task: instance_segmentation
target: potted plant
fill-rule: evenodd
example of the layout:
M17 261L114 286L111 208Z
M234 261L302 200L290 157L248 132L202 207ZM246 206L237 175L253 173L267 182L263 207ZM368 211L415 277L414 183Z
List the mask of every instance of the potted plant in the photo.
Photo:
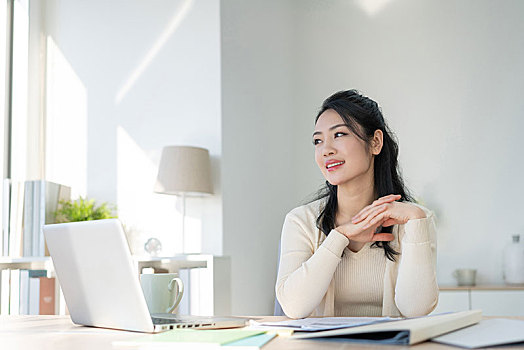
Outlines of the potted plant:
M80 198L74 201L60 201L57 211L55 213L55 219L56 223L60 223L82 221L106 219L118 217L114 213L115 208L111 207L106 201L99 205L96 205L95 200L80 197Z

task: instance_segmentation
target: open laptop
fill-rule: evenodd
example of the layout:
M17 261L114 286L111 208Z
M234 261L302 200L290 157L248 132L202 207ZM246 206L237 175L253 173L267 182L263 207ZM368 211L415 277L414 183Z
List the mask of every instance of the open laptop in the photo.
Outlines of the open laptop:
M158 332L176 328L228 328L244 326L247 320L243 318L227 317L182 316L172 314L150 315L140 284L136 267L132 259L126 238L120 221L116 219L101 220L47 225L43 227L44 234L72 321L76 324L82 325L142 332Z

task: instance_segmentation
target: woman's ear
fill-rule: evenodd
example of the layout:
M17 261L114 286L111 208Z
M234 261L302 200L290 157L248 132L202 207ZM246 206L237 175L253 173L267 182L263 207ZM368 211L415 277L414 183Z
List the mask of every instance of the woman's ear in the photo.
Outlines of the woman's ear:
M380 129L376 129L378 130L375 130L373 138L371 142L371 150L373 155L379 155L383 146L383 133Z

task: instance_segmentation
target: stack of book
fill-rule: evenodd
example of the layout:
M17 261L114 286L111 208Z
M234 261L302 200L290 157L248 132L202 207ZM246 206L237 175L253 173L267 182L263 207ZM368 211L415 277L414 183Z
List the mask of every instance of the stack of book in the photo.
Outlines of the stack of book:
M0 315L51 315L57 313L56 307L57 291L55 277L47 277L47 270L8 269L1 270L0 287Z
M0 242L0 251L3 256L18 257L43 256L47 255L42 229L43 224L54 223L54 216L60 200L69 200L71 195L70 187L43 180L23 181L16 181L4 178L3 186L2 207L1 213L2 217L2 238Z

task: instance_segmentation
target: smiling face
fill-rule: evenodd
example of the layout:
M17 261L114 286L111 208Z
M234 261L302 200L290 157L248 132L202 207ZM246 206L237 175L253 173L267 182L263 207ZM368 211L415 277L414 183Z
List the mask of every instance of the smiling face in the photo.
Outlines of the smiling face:
M374 147L368 147L364 141L352 132L339 114L332 109L328 109L321 114L317 121L313 138L313 143L315 146L315 160L326 180L333 185L341 185L365 179L369 180L369 176L373 177L373 155L375 151Z

